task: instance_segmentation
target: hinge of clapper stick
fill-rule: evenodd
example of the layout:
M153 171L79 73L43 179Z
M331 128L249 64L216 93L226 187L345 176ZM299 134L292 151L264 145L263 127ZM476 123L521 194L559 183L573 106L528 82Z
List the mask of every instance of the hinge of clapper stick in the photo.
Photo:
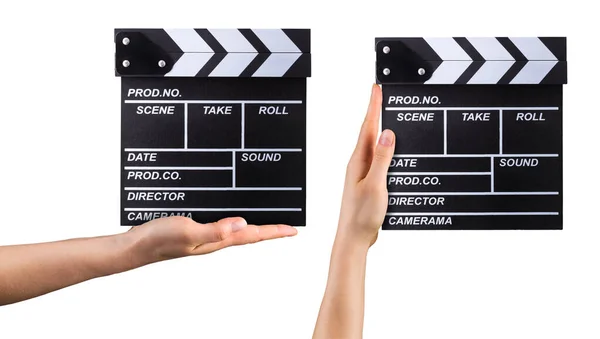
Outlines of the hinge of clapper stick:
M377 65L376 70L377 82L383 84L403 83L408 84L567 84L566 38L557 37L527 38L463 38L376 38Z

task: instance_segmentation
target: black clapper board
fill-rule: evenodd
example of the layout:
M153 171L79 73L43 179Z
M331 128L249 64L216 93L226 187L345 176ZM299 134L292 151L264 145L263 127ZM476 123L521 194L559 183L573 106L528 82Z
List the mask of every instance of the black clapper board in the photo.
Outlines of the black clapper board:
M471 229L484 230L513 229L562 229L562 172L562 87L567 81L566 38L535 38L376 38L377 80L383 87L382 128L393 130L397 137L396 149L387 180L389 194L388 209L383 228L391 230Z
M157 218L172 216L187 216L199 222L213 222L225 217L240 216L252 224L287 224L295 226L305 226L306 170L306 82L311 73L310 29L115 29L116 74L122 81L121 108L121 224L125 226L138 225Z

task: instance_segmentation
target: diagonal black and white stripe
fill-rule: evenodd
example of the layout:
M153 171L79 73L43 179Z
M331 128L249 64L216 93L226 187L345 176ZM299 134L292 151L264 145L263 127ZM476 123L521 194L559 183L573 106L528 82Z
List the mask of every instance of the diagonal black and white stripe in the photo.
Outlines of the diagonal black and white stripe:
M178 48L181 55L175 62L171 70L164 76L175 77L195 76L218 77L238 77L242 76L257 77L284 77L305 54L288 34L281 29L164 29L166 33ZM305 72L309 74L309 68Z
M429 79L423 82L427 84L523 84L566 83L566 38L547 38L529 37L507 38L482 37L468 38L461 38L394 38L389 40L402 42L431 66Z
M158 49L170 58L165 76L170 77L310 77L310 29L140 29L136 30L128 29L117 29L116 34L136 33L141 34L152 43L154 47ZM148 63L153 64L159 60L148 60Z
M540 39L535 38L508 38L501 40L494 38L424 38L428 45L432 48L442 61L426 84L496 84L509 79L503 78L515 65L518 69L513 69L514 76L507 82L511 84L540 84L558 63L558 59ZM516 61L526 61L518 63Z

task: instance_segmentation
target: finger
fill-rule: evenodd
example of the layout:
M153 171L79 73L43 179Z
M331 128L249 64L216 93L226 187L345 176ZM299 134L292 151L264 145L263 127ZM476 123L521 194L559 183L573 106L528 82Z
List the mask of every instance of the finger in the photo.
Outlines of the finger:
M351 158L349 167L350 175L359 180L363 178L367 173L373 157L374 147L378 133L382 100L381 88L375 84L372 87L372 92L370 101L366 116L361 128L358 141L353 154Z
M297 230L291 226L283 225L265 225L263 226L249 225L241 230L232 234L224 240L219 242L207 243L197 247L194 251L194 254L204 254L213 252L227 247L255 243L262 241L281 238L294 236L297 234Z
M369 180L374 183L381 182L385 183L390 164L394 154L395 144L395 134L390 130L385 129L382 133L379 139L379 141L375 149L375 153L373 159L367 178Z
M381 88L375 84L372 87L372 91L370 100L366 115L360 130L359 137L353 156L362 160L370 162L378 132L380 112L381 102Z
M201 224L196 229L197 231L193 241L198 244L213 243L224 241L233 234L242 230L247 227L247 222L242 217L233 217L229 218L225 218L213 223Z
M298 233L296 229L287 225L268 225L260 226L252 225L239 232L238 232L230 237L230 246L234 246L255 243L263 241L294 236Z

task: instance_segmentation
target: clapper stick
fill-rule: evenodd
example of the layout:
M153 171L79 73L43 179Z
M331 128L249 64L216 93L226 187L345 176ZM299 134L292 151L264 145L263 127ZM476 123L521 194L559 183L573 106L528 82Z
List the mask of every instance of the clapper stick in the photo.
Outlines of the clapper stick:
M376 81L383 86L382 128L392 129L397 135L395 155L388 174L389 207L382 229L562 229L562 85L567 84L566 38L376 38Z
M306 29L116 29L115 34L115 73L122 80L121 118L121 225L134 226L160 217L175 216L190 217L199 222L211 222L225 217L242 216L251 224L287 224L297 226L305 225L306 171L306 78L310 76L310 31Z

